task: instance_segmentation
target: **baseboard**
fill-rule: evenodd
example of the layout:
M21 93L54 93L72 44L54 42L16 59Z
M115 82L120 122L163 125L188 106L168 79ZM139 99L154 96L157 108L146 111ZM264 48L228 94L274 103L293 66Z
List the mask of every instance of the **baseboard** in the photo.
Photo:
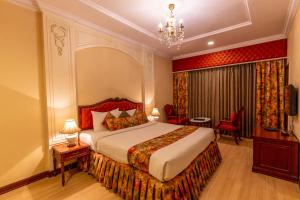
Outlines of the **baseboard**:
M3 194L19 188L23 186L28 185L35 182L47 177L51 177L55 175L60 174L60 168L59 168L55 170L57 171L51 170L53 171L45 171L27 178L21 180L10 184L2 187L0 187L0 195L2 195ZM73 169L77 167L77 162L73 162L75 163L70 163L70 164L65 166L65 170L69 169Z
M21 180L10 184L2 187L0 187L0 195L16 189L21 187L32 183L42 179L48 177L49 173L49 171L44 171L44 172L37 174L27 178Z

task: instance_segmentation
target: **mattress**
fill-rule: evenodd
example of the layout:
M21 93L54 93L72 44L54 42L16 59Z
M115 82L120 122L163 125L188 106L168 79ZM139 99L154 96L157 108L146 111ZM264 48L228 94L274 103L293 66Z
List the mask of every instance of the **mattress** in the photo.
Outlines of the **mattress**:
M111 158L121 163L128 164L127 155L128 150L135 145L173 131L183 126L156 122L148 122L148 123L137 126L115 131L111 131L93 132L91 129L80 134L81 140L91 145L91 148L95 151ZM154 152L150 158L149 169L149 173L161 181L167 181L172 179L186 168L196 157L198 155L214 140L214 134L213 129L200 127L193 133L169 145Z

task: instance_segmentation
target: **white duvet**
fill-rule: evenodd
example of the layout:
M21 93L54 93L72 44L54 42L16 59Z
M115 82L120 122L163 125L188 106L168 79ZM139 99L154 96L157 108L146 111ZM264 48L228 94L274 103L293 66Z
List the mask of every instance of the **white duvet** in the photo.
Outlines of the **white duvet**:
M91 145L93 150L111 158L116 161L126 164L128 164L127 155L128 149L138 144L151 139L175 130L182 126L156 122L149 122L145 124L115 131L109 131L93 132L92 130L81 133L80 136L81 140ZM214 136L213 129L209 128L199 128L193 133L165 147L158 150L151 155L149 166L149 173L153 176L162 181L167 181L173 178L185 169L196 157L199 154L214 140Z

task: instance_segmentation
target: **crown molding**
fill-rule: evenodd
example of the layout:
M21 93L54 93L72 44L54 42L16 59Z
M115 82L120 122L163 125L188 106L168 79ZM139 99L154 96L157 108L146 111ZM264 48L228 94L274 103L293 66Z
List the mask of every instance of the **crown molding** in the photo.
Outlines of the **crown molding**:
M277 34L279 35L274 35L270 36L247 41L230 45L220 47L206 50L194 52L192 53L184 54L177 56L173 57L172 61L173 60L177 60L186 58L191 57L207 54L221 51L238 48L248 46L254 45L267 42L283 39L287 39L286 35L282 34Z
M252 25L252 23L251 12L250 12L248 0L244 0L244 4L246 11L248 20L242 23L241 23L224 28L202 34L201 34L187 38L183 40L183 43L185 43L200 39L208 37L219 34L229 31L230 31L241 28L247 26Z
M8 0L8 2L24 8L31 10L36 12L39 11L39 7L36 1L34 0Z
M231 26L221 29L220 29L210 32L195 36L187 38L183 40L183 43L191 42L192 41L204 38L214 35L222 33L233 30L241 28L247 26L252 25L252 22L251 21L247 21L247 22L242 23Z
M292 24L297 11L297 8L299 4L299 0L291 0L289 4L288 12L287 15L286 20L283 31L283 34L288 35L290 29Z
M49 4L44 2L38 1L38 4L40 8L43 12L49 12L59 16L78 24L79 25L89 28L96 31L97 32L103 33L111 36L115 38L143 48L152 52L156 55L166 58L170 59L173 57L172 56L163 52L159 51L159 50L136 41L130 38L107 29L101 26L95 24L87 20L85 20L78 16L68 13L64 10L60 9Z
M128 20L113 12L101 6L93 1L89 0L77 0L83 4L87 5L87 6L112 18L142 33L154 39L159 40L159 39L156 35L140 26Z

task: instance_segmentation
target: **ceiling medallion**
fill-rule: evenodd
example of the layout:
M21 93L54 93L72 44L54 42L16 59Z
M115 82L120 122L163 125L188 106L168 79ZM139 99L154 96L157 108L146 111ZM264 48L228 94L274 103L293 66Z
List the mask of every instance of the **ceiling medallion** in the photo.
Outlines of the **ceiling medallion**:
M164 27L162 23L159 24L159 38L162 44L164 44L169 48L172 46L177 46L177 49L180 49L181 45L183 41L184 35L184 27L182 18L177 24L177 21L173 12L174 8L175 8L175 4L169 4L169 8L170 12L169 16L166 19L166 23Z

